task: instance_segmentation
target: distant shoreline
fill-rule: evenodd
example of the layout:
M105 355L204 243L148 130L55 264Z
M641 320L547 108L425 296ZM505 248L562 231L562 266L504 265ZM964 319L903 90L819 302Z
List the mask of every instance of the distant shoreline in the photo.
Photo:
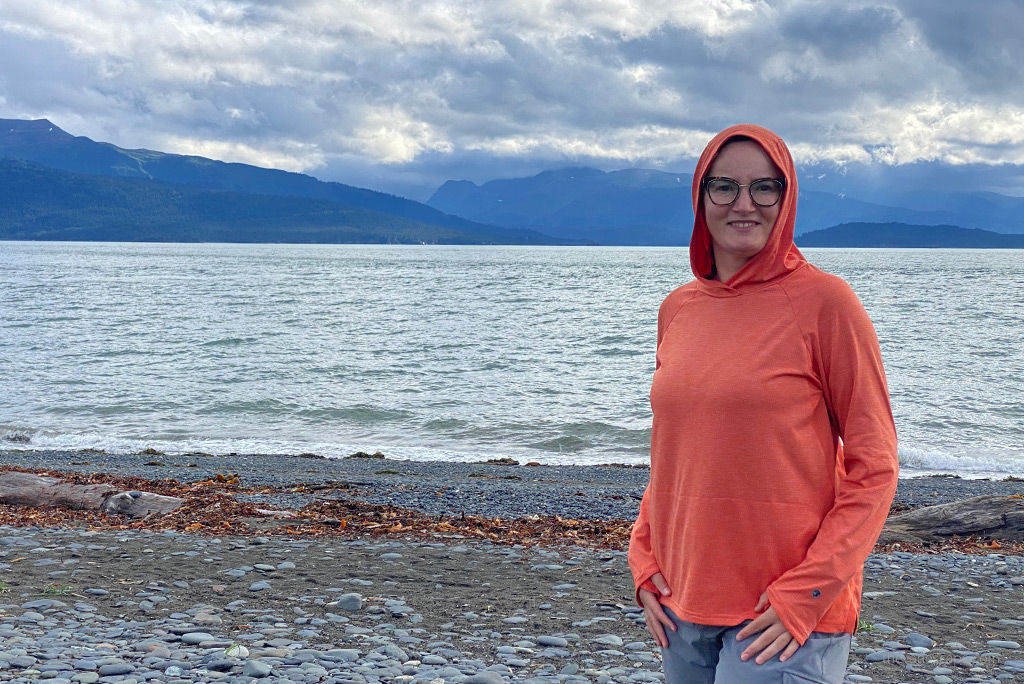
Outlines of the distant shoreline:
M666 249L688 249L689 245L612 245L559 243L545 244L488 243L396 243L374 242L269 242L177 241L151 240L75 240L10 238L0 237L0 243L44 244L174 245L269 245L287 247L322 246L348 247L353 246L411 248L429 247L434 248L476 248L480 247L545 249L560 248L605 249L634 248L657 250ZM800 244L800 235L796 239L798 249L865 250L922 251L955 250L994 252L1024 250L1024 244L1015 247L995 246L958 246L954 245L934 246L852 245L812 245Z

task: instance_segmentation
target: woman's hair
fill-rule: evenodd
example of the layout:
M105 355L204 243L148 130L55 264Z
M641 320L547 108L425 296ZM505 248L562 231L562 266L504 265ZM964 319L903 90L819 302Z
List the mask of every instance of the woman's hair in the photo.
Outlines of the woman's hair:
M752 142L760 146L760 143L752 137L744 135L737 135L729 138L723 142L716 153L716 158L724 148L733 143L742 142Z
M754 142L760 145L755 139L749 136L743 135L737 135L727 139L721 146L719 149L723 148L727 145L736 142Z

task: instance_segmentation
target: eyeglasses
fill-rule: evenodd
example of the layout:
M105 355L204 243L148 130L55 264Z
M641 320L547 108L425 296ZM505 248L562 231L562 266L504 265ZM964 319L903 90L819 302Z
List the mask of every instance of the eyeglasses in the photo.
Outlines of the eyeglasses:
M748 187L751 199L757 205L763 207L774 206L780 200L785 184L784 179L776 179L768 178L755 180L748 184L742 185L731 179L722 177L709 177L704 180L704 186L711 203L720 206L730 205L737 200L741 188Z

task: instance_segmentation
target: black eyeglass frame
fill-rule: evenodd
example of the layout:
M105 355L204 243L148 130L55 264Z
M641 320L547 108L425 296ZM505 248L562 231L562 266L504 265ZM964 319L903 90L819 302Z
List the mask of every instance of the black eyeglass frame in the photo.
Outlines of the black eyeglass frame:
M756 179L747 184L740 184L733 179L726 177L706 177L702 183L704 192L706 193L709 201L716 206L730 206L739 198L740 190L744 187L748 187L748 193L755 205L766 208L776 205L781 199L786 188L786 178L764 178ZM772 204L760 204L754 197L750 189L753 185L765 181L770 181L780 184L780 189L778 197ZM708 184L713 181L727 181L737 186L736 195L730 202L722 204L717 203L711 198L711 194L708 189Z

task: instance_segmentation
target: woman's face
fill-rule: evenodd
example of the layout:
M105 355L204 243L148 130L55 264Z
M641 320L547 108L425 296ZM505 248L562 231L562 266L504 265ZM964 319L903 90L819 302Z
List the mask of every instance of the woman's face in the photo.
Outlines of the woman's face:
M781 200L771 207L763 207L754 203L749 192L749 187L741 187L738 196L732 204L723 206L713 204L705 193L703 200L706 221L712 240L716 266L720 277L724 275L726 280L762 249L767 242L779 213ZM770 178L783 178L783 175L760 145L752 141L737 141L725 145L718 153L708 170L707 177L722 177L731 179L744 186L755 180Z

